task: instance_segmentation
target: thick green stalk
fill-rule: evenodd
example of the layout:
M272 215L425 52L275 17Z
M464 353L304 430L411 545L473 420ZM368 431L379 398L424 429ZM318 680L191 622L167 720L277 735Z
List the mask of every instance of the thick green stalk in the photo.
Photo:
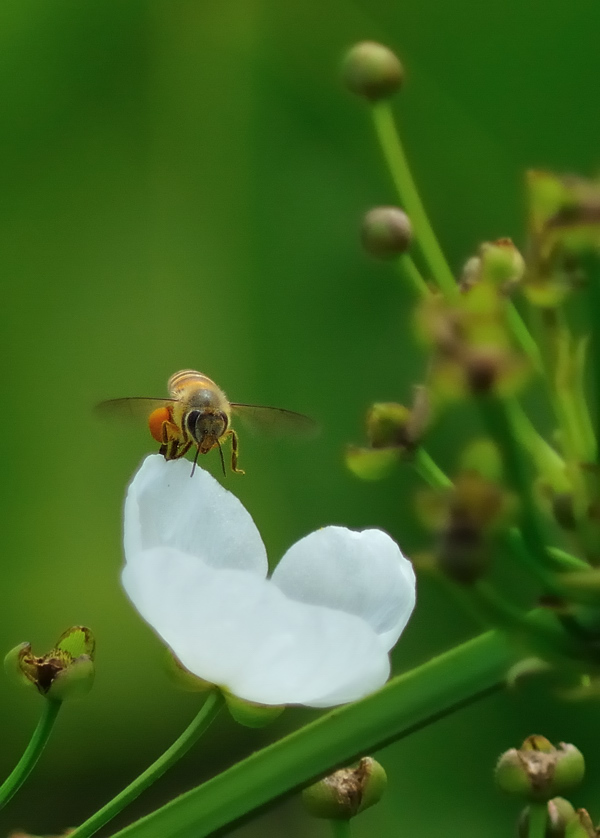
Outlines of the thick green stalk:
M206 730L215 718L224 703L224 699L220 691L214 690L209 694L200 710L192 722L174 743L145 771L101 809L93 815L70 834L74 838L88 838L107 823L160 777L187 752Z
M352 833L351 826L351 820L332 820L329 821L331 829L332 838L351 838Z
M545 803L531 803L529 807L529 819L528 838L545 838L546 833L547 813L547 804Z
M394 678L380 691L353 704L336 709L251 756L204 784L180 796L165 806L117 833L118 838L201 838L231 825L264 805L301 788L357 758L373 752L499 689L503 684L504 674L518 657L498 632L488 632L451 650L408 672ZM529 618L535 621L543 615L533 614Z
M45 699L41 716L30 741L21 758L9 776L0 787L0 808L4 807L26 780L36 764L50 736L59 711L63 703Z

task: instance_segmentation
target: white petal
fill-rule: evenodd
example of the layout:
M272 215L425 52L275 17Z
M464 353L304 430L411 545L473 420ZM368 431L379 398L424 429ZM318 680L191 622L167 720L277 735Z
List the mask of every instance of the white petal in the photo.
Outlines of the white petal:
M407 623L415 603L415 575L410 561L403 556L397 544L386 533L376 529L354 532L342 527L329 526L313 533L300 540L288 550L273 573L272 580L288 597L302 602L325 606L358 616L367 621L378 635L386 651L393 646Z
M158 547L170 547L203 559L207 563L218 567L243 569L264 576L268 569L266 552L260 535L250 515L237 498L218 483L210 474L198 466L190 478L192 464L184 459L167 462L161 455L151 455L146 458L129 486L125 503L124 520L124 540L126 561L130 561L142 551Z
M298 703L314 706L327 706L358 699L384 684L389 673L389 660L380 640L365 621L353 615L318 606L291 601L271 582L239 570L218 570L176 550L162 548L147 551L125 566L122 584L142 615L165 641L188 669L200 677L226 688L239 697L266 704Z

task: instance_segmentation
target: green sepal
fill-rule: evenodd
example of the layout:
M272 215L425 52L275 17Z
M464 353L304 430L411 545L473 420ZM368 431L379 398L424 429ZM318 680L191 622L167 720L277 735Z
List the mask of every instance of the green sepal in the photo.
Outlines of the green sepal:
M394 471L402 459L402 451L399 447L377 448L365 448L351 445L346 448L345 457L346 465L354 475L364 480L375 481L389 477Z
M56 643L56 649L69 655L74 659L78 658L82 656L86 656L93 660L95 653L95 639L90 629L84 626L73 626L64 632Z
M269 724L279 717L285 709L285 706L275 705L266 705L244 700L224 690L222 691L226 701L227 707L233 719L240 724L246 727L253 728L260 728Z
M195 675L188 670L183 665L173 653L168 650L164 658L166 672L172 682L180 689L190 692L197 692L199 693L208 692L215 689L215 685Z
M81 655L56 674L46 694L49 699L60 701L80 700L88 694L93 685L95 674L95 667L92 658L87 655Z
M572 819L567 823L565 831L565 838L597 838L598 832L594 826L592 821L588 813L585 809L578 809L575 813Z
M15 647L7 653L4 659L4 667L7 675L13 684L23 687L36 687L36 684L33 670L25 665L24 662L31 654L31 643L24 642Z

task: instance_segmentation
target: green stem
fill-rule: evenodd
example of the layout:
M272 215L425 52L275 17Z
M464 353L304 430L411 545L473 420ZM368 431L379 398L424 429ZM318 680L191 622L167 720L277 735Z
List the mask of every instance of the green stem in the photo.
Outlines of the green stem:
M590 565L585 561L559 548L552 546L547 547L547 552L561 570L566 571L570 570L577 571L590 571Z
M207 729L217 715L224 703L224 698L220 691L214 690L208 696L195 718L180 736L153 764L101 809L93 815L76 829L69 834L75 838L88 838L107 823L160 777L185 754Z
M431 292L424 279L411 257L407 252L399 256L397 262L398 268L410 282L413 287L421 298L426 298L431 296Z
M545 570L547 559L545 541L538 518L538 514L533 495L533 488L526 472L517 440L517 436L512 426L512 417L506 403L502 399L492 395L479 400L484 420L502 452L508 479L513 489L517 494L521 503L521 531L525 547L536 565L543 570L545 583L555 588L552 578Z
M249 757L211 780L174 800L116 834L121 838L201 838L231 825L258 808L303 787L338 768L381 748L500 689L504 682L504 673L518 658L498 632L487 632L393 679L381 690L353 704L338 708ZM535 612L528 618L535 622L544 615Z
M531 803L529 807L529 819L528 838L545 838L547 818L547 804L545 803Z
M62 703L45 698L42 713L31 739L21 758L9 776L0 787L0 808L4 807L26 780L36 764L50 736Z
M513 302L508 301L506 307L506 314L508 325L521 348L529 358L536 372L544 375L544 366L542 357L538 346Z
M555 491L569 491L571 487L566 474L566 464L558 453L536 430L531 421L516 398L517 397L506 398L506 410L510 420L511 426L520 443L529 454L538 472L548 478Z
M425 264L441 290L449 297L457 297L458 288L431 226L412 176L390 105L388 101L379 101L372 106L372 115L377 136L401 202L410 218L415 234L415 242Z
M453 484L449 477L440 469L424 448L419 447L416 452L413 462L413 466L422 479L429 484L432 488L443 489L453 488Z
M351 819L344 820L332 819L329 821L333 838L351 838L352 831L351 828Z

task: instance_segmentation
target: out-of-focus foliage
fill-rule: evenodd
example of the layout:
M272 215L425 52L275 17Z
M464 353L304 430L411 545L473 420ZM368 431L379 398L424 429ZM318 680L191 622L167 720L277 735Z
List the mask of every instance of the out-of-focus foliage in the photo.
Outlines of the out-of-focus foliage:
M424 357L411 329L411 290L400 288L392 267L368 260L359 245L360 218L371 205L395 201L363 108L339 84L338 63L343 50L356 39L377 38L397 50L407 71L404 88L396 103L410 158L442 244L456 271L481 240L507 236L523 243L522 172L527 167L593 173L598 162L597 47L600 7L592 0L505 3L501 9L472 0L446 5L433 0L280 3L273 0L136 0L86 5L68 0L7 0L0 6L0 273L5 412L1 446L4 490L1 651L25 641L46 649L69 624L91 625L98 643L96 685L84 703L66 708L35 776L1 815L0 830L56 831L79 822L144 768L180 731L197 706L197 696L176 692L161 668L162 649L125 600L119 585L121 506L125 484L144 453L156 447L144 427L103 427L92 417L93 404L106 397L163 394L167 376L185 366L209 373L234 400L281 405L314 415L324 428L318 441L293 445L240 436L243 477L226 477L259 524L274 562L296 538L323 524L377 525L391 532L409 554L428 544L410 502L417 479L407 472L376 484L358 482L343 467L343 445L358 437L365 408L374 401L406 402L424 370ZM532 730L582 746L588 759L587 788L598 787L600 767L594 755L597 705L562 705L528 687L458 714L377 755L388 773L389 791L382 803L356 821L355 834L507 835L515 812L492 788L496 754ZM122 824L310 715L290 710L272 730L247 732L223 721L154 791L121 817ZM394 656L397 669L412 665L475 631L454 606L424 582L416 615ZM34 726L41 698L13 691L5 680L0 691L3 775L11 769ZM464 416L457 409L427 444L448 471L465 433ZM295 802L263 817L291 819L297 835L316 831ZM265 832L264 820L243 827L244 836ZM202 462L218 474L216 453Z

